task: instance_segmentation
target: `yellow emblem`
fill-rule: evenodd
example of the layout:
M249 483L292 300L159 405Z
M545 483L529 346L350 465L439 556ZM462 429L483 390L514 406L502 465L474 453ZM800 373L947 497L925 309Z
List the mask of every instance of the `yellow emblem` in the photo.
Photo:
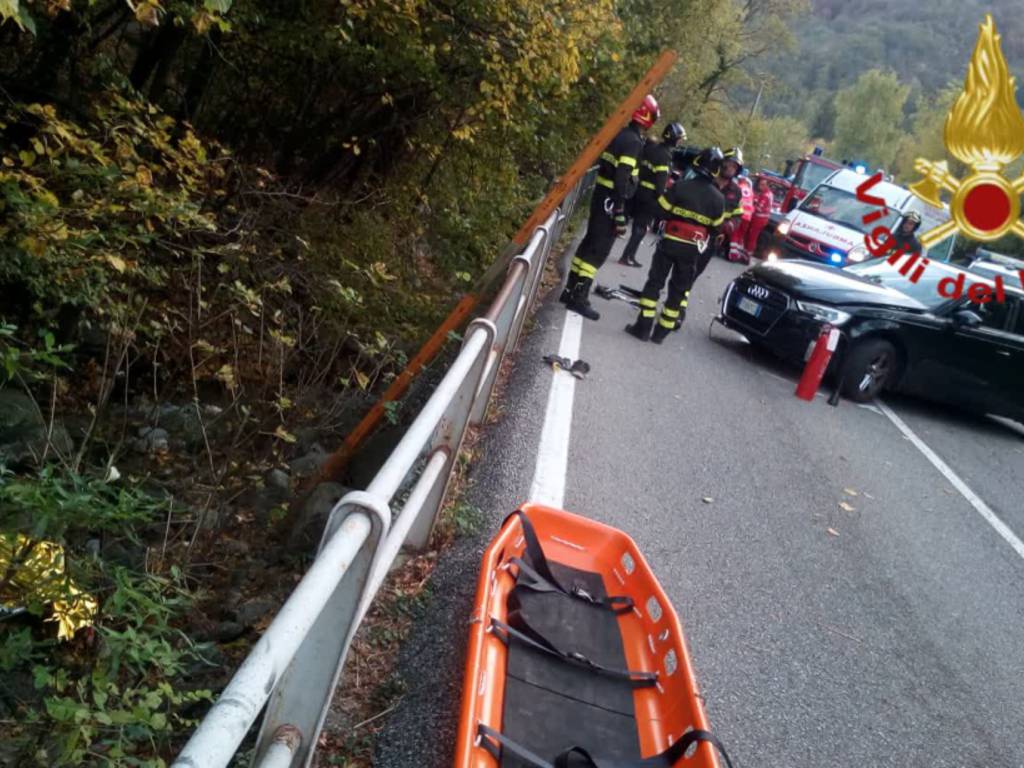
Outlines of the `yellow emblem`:
M975 240L991 242L1010 232L1024 239L1024 223L1020 219L1020 196L1024 189L1024 175L1011 182L1001 172L1002 168L1024 154L1024 120L1015 98L1016 86L1000 47L1000 39L991 15L987 15L968 68L964 88L947 117L944 130L944 143L950 154L973 168L973 173L962 181L950 174L947 161L934 162L918 157L914 168L926 176L909 188L915 195L932 206L942 208L941 189L953 195L950 205L952 220L921 234L920 241L928 249L958 231Z

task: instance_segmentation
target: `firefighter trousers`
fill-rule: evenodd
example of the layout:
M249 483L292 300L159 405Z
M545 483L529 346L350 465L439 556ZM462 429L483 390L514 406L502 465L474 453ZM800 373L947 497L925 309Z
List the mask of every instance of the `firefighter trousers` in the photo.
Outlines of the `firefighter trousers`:
M654 254L640 301L640 317L648 322L652 322L657 313L658 298L668 278L668 293L657 323L668 329L674 329L688 303L689 292L697 276L702 256L695 245L662 239Z
M630 238L625 247L622 254L621 261L626 262L635 261L635 257L639 247L645 237L649 231L650 227L654 220L654 215L648 210L644 210L638 205L633 218Z
M570 272L579 278L593 280L611 252L617 235L612 214L606 211L606 201L610 200L609 190L599 185L594 191L591 199L589 216L586 234L577 249L570 267Z

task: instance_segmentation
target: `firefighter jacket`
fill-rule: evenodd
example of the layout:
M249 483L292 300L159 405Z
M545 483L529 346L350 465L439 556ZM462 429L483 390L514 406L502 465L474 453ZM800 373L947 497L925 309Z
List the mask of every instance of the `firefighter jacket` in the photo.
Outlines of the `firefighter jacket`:
M742 189L735 179L730 179L720 191L724 198L724 231L728 237L739 225L743 215L742 194Z
M897 231L892 235L893 248L889 255L899 252L916 254L920 255L922 249L922 245L914 233L907 235L901 232Z
M722 194L711 180L699 175L693 178L679 181L658 198L658 218L665 220L664 240L670 242L674 241L693 244L709 240L723 221L725 202Z
M660 141L649 141L643 145L643 153L640 157L640 186L637 190L637 202L652 207L657 204L657 199L665 195L665 185L669 178L669 167L672 163L672 149Z
M605 150L600 157L596 182L599 188L604 188L613 201L614 209L619 211L624 207L625 201L632 197L636 191L639 173L639 162L644 143L644 139L638 126L632 123L622 130Z

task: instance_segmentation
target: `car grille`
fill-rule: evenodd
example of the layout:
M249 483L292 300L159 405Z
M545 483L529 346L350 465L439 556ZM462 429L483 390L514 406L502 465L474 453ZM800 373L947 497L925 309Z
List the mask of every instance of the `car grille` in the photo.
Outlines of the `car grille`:
M724 312L730 319L760 335L768 334L789 308L789 298L784 292L742 276L733 281L726 293ZM738 308L739 300L744 297L751 299L761 305L761 310L757 318Z

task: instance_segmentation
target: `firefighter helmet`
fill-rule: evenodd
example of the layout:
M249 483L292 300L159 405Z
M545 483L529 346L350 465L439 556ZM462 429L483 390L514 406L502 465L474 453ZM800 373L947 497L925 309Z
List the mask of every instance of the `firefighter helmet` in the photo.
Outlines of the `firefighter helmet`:
M644 99L642 103L632 114L632 121L644 129L648 129L656 123L660 116L660 110L657 102L653 95L648 94Z
M662 136L665 143L670 146L676 146L680 141L684 141L687 137L684 127L678 122L670 122L663 131Z
M738 168L737 171L737 175L741 174L744 167L742 150L738 147L733 147L723 152L723 160L732 160L737 163Z
M919 228L922 222L922 216L916 211L912 210L904 215L903 220L913 222L915 226L914 229Z
M697 155L693 162L693 166L697 172L711 179L719 174L723 159L723 153L719 147L711 147L703 150Z

